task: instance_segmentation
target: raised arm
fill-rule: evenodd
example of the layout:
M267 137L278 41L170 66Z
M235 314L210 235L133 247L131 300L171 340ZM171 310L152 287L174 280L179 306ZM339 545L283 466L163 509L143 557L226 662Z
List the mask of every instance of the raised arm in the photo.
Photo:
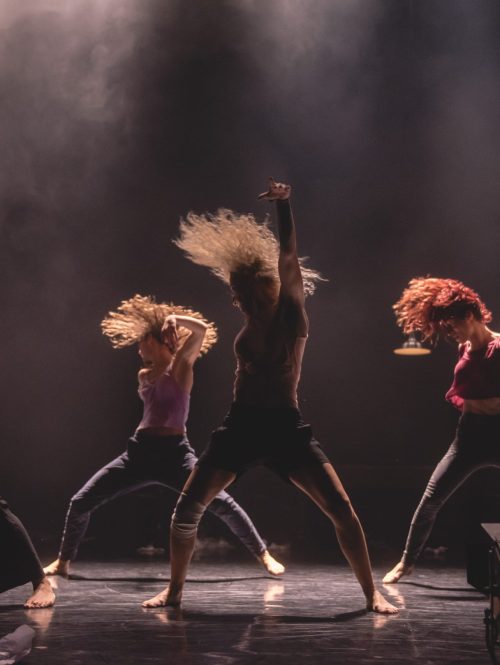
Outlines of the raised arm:
M291 187L286 184L276 182L270 177L268 191L260 195L258 198L276 202L278 229L280 249L278 266L281 285L281 295L288 299L292 299L303 306L304 300L304 291L302 277L297 252L297 245L295 227L290 202Z
M199 355L208 326L203 322L193 317L181 315L171 315L166 318L162 331L165 342L171 349L175 351L175 355L172 367L172 375L180 386L187 392L191 391L193 383L193 366ZM178 335L177 331L178 327L185 328L191 332L180 348L178 348Z

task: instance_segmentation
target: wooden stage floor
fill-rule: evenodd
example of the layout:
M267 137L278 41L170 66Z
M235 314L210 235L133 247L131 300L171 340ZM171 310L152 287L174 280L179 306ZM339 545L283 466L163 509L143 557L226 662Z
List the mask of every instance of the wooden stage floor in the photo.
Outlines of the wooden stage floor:
M68 580L57 578L57 604L53 609L25 611L20 605L29 593L29 585L0 595L0 636L25 623L31 625L37 632L32 653L22 661L28 665L147 665L152 664L179 665L279 665L368 664L399 665L420 664L487 665L490 661L484 639L483 615L487 599L466 584L463 569L422 567L407 581L383 590L402 609L397 617L385 617L364 612L362 595L348 568L341 565L296 564L289 566L285 579L267 578L260 569L248 563L193 563L182 609L143 610L139 603L161 590L166 584L168 569L166 561L128 562L77 562L72 571L75 577ZM380 579L384 570L376 569L376 578Z

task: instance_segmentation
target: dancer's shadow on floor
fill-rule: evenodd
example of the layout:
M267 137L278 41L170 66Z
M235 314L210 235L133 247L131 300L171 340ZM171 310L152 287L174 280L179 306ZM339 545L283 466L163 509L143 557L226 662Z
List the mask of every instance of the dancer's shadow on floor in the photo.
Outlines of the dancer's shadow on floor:
M66 578L73 581L104 582L126 582L159 583L164 584L170 581L170 577L160 577L114 576L87 576L75 574L71 574ZM259 575L253 575L234 577L224 577L205 579L190 578L186 580L186 584L209 584L235 582L243 581L281 579L280 577L275 577L271 575L261 574Z
M436 591L453 592L453 594L459 594L461 595L444 594L446 595L433 594L426 597L438 600L445 600L462 602L475 601L484 601L486 596L476 589L469 587L453 587L439 586L427 583L423 583L411 581L399 582L398 586L411 586ZM477 597L473 597L475 593Z
M476 598L468 596L441 595L434 594L427 597L438 600L442 600L458 602L485 602L487 599L487 597L479 594Z
M248 614L242 613L238 614L234 613L208 613L192 611L187 611L180 608L166 608L143 608L145 613L157 614L161 612L169 616L169 620L186 621L191 621L207 623L214 623L237 624L244 623L251 624L258 623L281 624L319 624L340 623L350 621L366 615L371 612L365 608L353 611L341 613L331 616L282 615L271 613Z
M439 586L427 583L416 582L407 580L398 582L398 587L407 586L411 586L433 590L438 591L452 591L464 593L479 593L476 588L466 587L453 587Z
M0 605L0 614L11 612L17 610L24 610L24 604L21 602L16 604Z

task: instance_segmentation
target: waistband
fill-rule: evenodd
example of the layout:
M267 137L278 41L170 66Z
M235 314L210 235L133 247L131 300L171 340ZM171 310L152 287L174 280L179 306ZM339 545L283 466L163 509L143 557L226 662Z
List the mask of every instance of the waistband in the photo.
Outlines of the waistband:
M188 444L189 442L185 434L179 435L171 435L167 436L163 435L155 435L140 429L137 429L129 439L129 442L139 443L142 445L178 445L182 443Z
M300 412L298 408L293 406L269 406L251 405L236 401L231 403L229 413L256 414L260 414L264 415L269 414L291 414L300 415Z
M233 402L224 420L224 424L235 423L244 424L249 427L258 426L265 424L271 426L274 424L279 425L290 425L295 426L303 424L302 416L298 408L285 406L283 407L268 407L249 405L238 402Z

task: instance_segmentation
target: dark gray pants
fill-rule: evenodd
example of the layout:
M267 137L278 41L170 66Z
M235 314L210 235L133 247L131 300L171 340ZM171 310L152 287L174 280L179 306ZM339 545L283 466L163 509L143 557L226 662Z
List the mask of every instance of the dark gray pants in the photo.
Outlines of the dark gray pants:
M71 499L67 515L59 555L59 559L72 560L76 558L79 546L86 532L92 512L101 506L118 497L150 485L159 484L180 493L197 461L196 456L187 439L181 436L160 437L144 434L139 431L129 441L125 452L97 472ZM230 495L223 491L214 498L207 510L220 518L250 551L255 556L261 555L267 547L249 517Z
M402 560L407 565L413 565L418 558L430 534L439 510L449 498L469 476L481 468L492 467L500 468L500 416L484 416L465 412L460 418L455 438L447 452L435 468L412 520Z
M29 536L21 521L13 514L5 500L0 497L0 592L22 585L28 582L32 582L35 588L42 581L44 574L40 561Z

